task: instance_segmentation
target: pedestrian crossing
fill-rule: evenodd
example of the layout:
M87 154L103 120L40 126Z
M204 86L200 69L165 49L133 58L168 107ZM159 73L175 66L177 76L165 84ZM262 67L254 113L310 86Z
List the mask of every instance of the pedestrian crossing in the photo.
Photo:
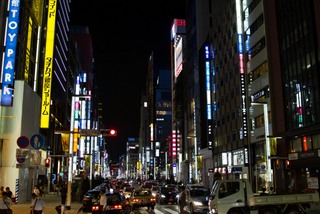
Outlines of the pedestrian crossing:
M157 207L153 210L145 208L142 208L131 211L130 214L177 214L179 213L176 206L172 206L174 207L158 207L157 209Z

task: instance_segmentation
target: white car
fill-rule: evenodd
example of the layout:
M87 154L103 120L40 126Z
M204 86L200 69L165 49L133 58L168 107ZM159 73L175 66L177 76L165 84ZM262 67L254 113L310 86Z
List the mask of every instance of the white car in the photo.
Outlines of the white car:
M209 190L210 189L201 187L199 188L193 187L186 190L185 189L186 194L187 210L188 210L190 214L199 213L208 213L209 211L208 203L209 195Z

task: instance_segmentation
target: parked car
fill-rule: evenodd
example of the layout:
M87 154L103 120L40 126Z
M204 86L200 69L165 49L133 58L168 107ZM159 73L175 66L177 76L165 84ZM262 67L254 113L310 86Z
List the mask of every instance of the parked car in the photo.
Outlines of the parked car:
M157 198L157 203L162 204L177 204L178 200L179 193L177 189L178 188L173 187L169 187L163 186L164 187L160 187Z
M186 209L188 210L190 214L199 213L208 213L209 211L208 205L209 197L209 189L204 187L199 187L201 188L190 188L186 190L186 199L187 205Z
M149 210L149 208L154 209L154 208L156 204L156 199L152 194L150 189L137 189L132 192L129 202L130 201L131 208L134 209L140 207L148 207Z
M107 213L114 213L129 214L131 209L130 205L129 200L125 198L123 194L119 192L108 192L106 193L107 197L107 204L108 206ZM82 209L83 212L89 212L93 214L96 213L101 213L102 209L102 207L98 202L100 191L95 189L94 190L90 190L84 195Z

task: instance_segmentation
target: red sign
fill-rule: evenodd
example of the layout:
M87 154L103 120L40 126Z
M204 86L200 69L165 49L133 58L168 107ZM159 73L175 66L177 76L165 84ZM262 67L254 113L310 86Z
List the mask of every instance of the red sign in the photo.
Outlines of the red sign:
M29 145L29 141L28 137L24 136L20 136L17 140L17 145L21 148L27 148Z

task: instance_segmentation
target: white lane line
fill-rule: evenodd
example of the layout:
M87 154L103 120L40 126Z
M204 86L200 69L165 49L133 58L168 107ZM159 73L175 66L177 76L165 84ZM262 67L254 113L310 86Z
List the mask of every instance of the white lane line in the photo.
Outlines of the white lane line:
M168 208L164 208L164 210L168 212L173 214L177 214L178 212Z

